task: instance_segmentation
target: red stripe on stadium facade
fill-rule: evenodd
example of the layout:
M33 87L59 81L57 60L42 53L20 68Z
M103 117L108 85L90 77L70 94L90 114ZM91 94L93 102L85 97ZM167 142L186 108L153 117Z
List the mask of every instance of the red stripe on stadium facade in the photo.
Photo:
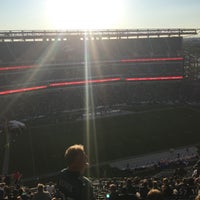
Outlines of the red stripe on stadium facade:
M24 92L37 90L46 89L50 86L51 87L67 86L72 85L83 85L89 83L103 83L110 82L119 81L122 79L120 78L109 78L105 79L89 80L85 81L87 80L79 81L63 82L49 84L48 86L44 85L42 86L38 86L26 88L23 88L11 90L2 91L1 90L0 95L5 95L9 94L20 93Z
M4 95L17 93L21 93L31 91L39 90L43 89L47 89L49 87L56 87L65 86L82 85L96 83L104 83L121 81L122 79L118 77L114 78L99 79L91 80L86 80L78 81L64 82L52 83L47 86L47 85L38 86L26 88L22 88L11 90L2 91L1 90L0 95ZM149 81L160 80L158 81L167 80L179 80L183 79L183 76L168 76L164 77L144 77L134 78L136 77L130 78L125 78L125 81Z
M120 78L116 77L118 78L108 78L104 79L90 80L74 81L68 82L66 82L54 83L48 85L51 87L65 86L72 85L80 85L94 83L103 83L110 82L119 81L122 79Z
M11 90L2 91L1 90L0 95L5 95L9 94L20 93L30 91L38 90L42 89L46 89L48 87L44 85L45 86L38 86L26 88L23 88Z
M161 76L159 77L144 77L134 78L136 77L131 78L127 78L124 80L129 81L146 81L161 80L179 80L183 79L183 76Z
M28 69L36 67L36 65L31 65L29 66L16 66L4 67L0 67L0 71L4 71L13 70L17 70Z

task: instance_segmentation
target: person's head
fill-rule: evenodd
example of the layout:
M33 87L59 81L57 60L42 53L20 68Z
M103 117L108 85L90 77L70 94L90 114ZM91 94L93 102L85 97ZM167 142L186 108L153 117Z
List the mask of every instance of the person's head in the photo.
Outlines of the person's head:
M88 164L88 161L87 156L84 150L84 146L79 144L75 144L75 145L69 147L65 152L65 157L67 165L69 169L69 170L73 171L77 171L78 172L83 173L85 169Z
M117 188L115 184L110 184L109 186L111 193L112 193L116 192Z
M163 198L161 191L157 189L152 189L148 192L147 197L147 199L150 200L162 200Z
M44 185L40 183L37 185L37 188L38 192L43 192L44 190Z
M132 181L129 177L126 182L127 187L128 186L132 186Z
M164 185L168 184L169 182L167 178L166 177L164 178L163 179L162 181Z
M198 194L195 198L195 200L200 200L200 194Z

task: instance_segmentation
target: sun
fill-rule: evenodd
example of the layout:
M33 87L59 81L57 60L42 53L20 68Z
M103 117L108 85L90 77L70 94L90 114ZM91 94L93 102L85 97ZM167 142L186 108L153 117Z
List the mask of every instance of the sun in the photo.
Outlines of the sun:
M53 28L60 29L98 29L117 28L120 24L122 20L123 14L123 0L47 0L46 8L46 12L49 22Z

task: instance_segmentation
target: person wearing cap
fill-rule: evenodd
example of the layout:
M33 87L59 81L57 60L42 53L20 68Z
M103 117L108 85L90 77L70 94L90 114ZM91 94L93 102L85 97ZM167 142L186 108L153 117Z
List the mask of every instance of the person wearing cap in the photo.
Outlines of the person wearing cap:
M58 180L58 185L57 185L61 193L64 195L65 199L76 200L92 200L96 199L94 197L92 185L89 179L84 176L83 175L87 166L88 166L88 161L87 156L84 149L84 146L79 144L75 144L75 145L69 147L65 152L65 156L67 167L60 172Z

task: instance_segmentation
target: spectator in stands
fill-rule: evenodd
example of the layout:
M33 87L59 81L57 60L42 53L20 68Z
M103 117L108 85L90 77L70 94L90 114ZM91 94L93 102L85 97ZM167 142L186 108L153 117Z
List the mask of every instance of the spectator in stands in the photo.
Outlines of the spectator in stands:
M20 181L22 176L19 171L15 171L13 174L13 177L15 185L21 184L20 183Z
M153 183L153 188L151 189L158 189L159 191L160 187L159 189L159 185L157 181L158 180L155 180L151 183Z
M117 188L115 184L111 184L110 187L110 194L106 194L109 196L105 196L108 198L106 199L113 200L119 200L119 195L117 191Z
M167 178L163 178L163 183L161 187L161 191L162 191L164 199L165 198L169 198L173 195L173 191L168 179Z
M11 177L8 175L7 174L4 178L4 180L3 180L8 187L11 183Z
M50 193L51 197L55 192L55 187L53 183L51 182L50 181L48 185L46 185L46 190Z
M63 199L63 195L59 190L58 186L56 184L55 186L55 190L53 195L53 199L61 199L59 200Z
M18 190L13 186L5 186L4 189L4 199L8 199L11 200L9 199L16 200L18 195Z
M29 194L28 194L24 188L20 188L18 192L18 200L29 200L31 198Z
M148 192L147 197L147 199L150 200L162 200L163 198L161 191L157 189L152 189Z
M66 150L65 155L67 166L67 168L62 170L59 176L58 185L59 190L64 194L65 198L65 199L70 198L76 200L94 200L93 188L92 187L91 183L88 178L84 177L83 174L88 164L87 156L84 150L84 146L82 145L76 145L78 144L71 146Z
M134 187L133 188L133 184L132 181L129 177L126 182L126 186L123 188L124 192L124 193L129 194L136 194L136 191Z
M4 188L5 184L4 183L0 183L0 200L2 200L4 197Z
M179 189L178 191L179 195L185 197L183 198L188 198L193 194L192 190L191 183L190 179L183 178L182 182L179 184Z
M195 198L195 200L200 200L200 194L198 194Z
M194 167L194 169L192 175L193 178L198 178L200 174L200 165L196 164Z
M49 193L50 192L44 191L44 185L40 183L39 183L37 187L37 191L33 196L32 200L51 200L51 197Z
M145 178L142 182L140 189L139 193L140 191L140 195L142 199L146 199L147 195L149 191L148 180L146 179Z

